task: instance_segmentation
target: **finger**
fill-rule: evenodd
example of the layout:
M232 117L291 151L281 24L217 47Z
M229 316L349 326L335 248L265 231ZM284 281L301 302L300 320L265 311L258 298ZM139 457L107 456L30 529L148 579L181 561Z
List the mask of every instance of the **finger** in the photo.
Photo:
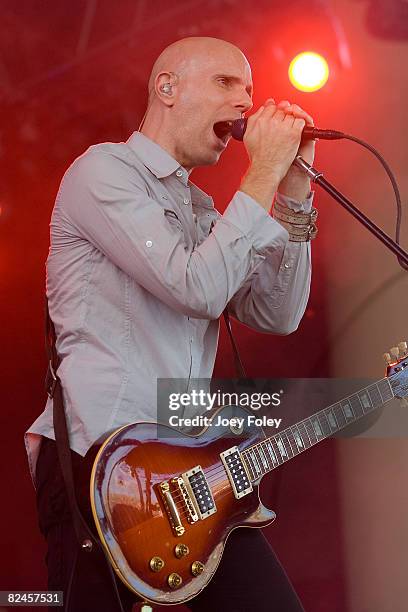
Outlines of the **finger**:
M255 118L259 116L263 111L265 108L265 106L263 105L261 105L256 112L251 115L248 119L249 120L251 118Z
M301 133L306 124L305 120L302 118L295 118L294 121L293 127L299 131L299 133Z
M265 101L264 106L264 111L263 115L268 116L274 113L276 108L276 103L274 99L273 98L269 98Z
M290 102L287 100L282 100L284 101L280 101L277 106L280 109L284 109L291 106Z
M285 117L287 116L285 112L283 110L276 107L276 109L273 115L273 118L282 121L284 121Z
M247 119L247 130L249 126L250 128L252 124L252 123L256 121L259 118L263 111L264 111L265 107L263 104L262 106L260 106L256 112L250 115Z
M293 104L288 107L284 108L285 112L290 113L294 116L298 118L303 118L306 122L307 125L314 126L314 122L312 117L296 104Z

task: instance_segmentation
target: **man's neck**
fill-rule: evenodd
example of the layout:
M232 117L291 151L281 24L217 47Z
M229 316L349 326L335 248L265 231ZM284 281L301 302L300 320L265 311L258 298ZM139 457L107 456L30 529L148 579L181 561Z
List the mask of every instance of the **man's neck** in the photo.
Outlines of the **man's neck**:
M143 135L151 140L157 144L165 151L183 167L187 172L189 176L194 168L188 166L182 163L178 157L177 153L173 144L171 143L170 138L166 137L166 133L162 130L157 127L150 125L145 125L139 130Z

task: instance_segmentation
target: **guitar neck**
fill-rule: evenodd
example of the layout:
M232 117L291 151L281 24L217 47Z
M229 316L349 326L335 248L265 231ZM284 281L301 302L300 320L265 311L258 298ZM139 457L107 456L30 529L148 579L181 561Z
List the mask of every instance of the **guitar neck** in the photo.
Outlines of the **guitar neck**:
M385 378L318 412L311 416L260 442L245 449L241 454L245 461L251 480L254 481L323 440L329 437L382 406L395 397L388 378Z

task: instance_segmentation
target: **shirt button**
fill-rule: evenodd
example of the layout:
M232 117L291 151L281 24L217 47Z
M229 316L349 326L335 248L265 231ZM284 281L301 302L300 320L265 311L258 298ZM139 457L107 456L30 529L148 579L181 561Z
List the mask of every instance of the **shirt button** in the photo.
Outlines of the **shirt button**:
M291 264L289 263L285 263L284 266L284 268L288 269L291 268Z
M152 247L153 243L151 240L147 240L145 244L147 245L145 246L149 248Z
M179 169L176 173L176 174L178 177L182 177L183 176L183 172L180 170Z
M188 198L184 198L183 201L184 204L187 205L191 202L190 201Z

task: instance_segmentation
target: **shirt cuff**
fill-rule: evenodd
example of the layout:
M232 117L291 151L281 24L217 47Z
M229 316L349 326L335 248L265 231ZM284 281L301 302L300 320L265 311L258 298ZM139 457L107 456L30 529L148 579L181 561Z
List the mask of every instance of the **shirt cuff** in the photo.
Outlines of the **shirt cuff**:
M277 191L276 198L277 202L282 205L290 208L296 212L302 212L309 213L312 207L314 196L315 191L310 191L306 199L300 202L288 196L281 194Z

